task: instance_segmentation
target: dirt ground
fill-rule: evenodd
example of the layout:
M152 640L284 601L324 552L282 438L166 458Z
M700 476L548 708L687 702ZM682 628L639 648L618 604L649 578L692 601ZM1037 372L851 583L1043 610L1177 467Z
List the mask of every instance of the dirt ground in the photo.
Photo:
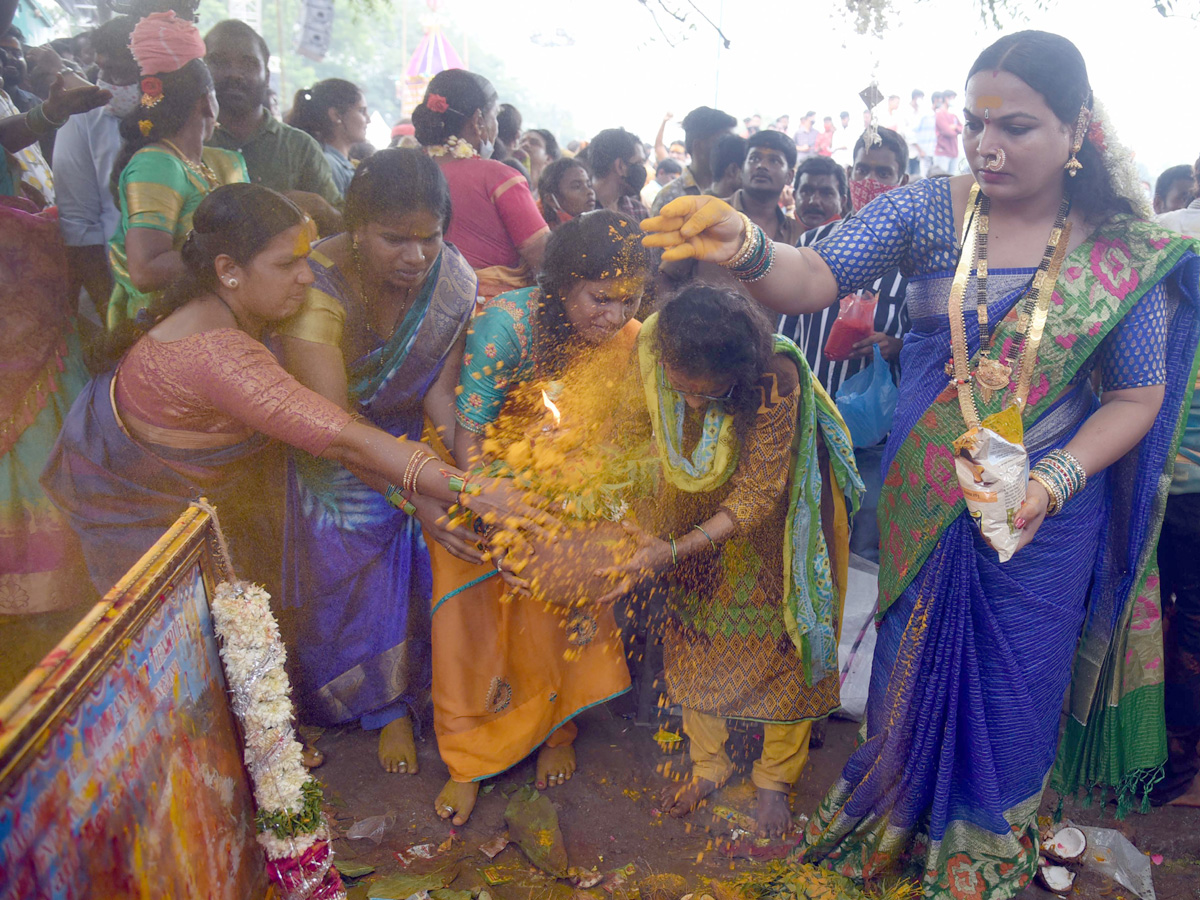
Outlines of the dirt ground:
M510 794L535 778L532 758L485 784L471 821L458 830L435 816L432 804L447 776L428 728L419 744L420 772L414 776L384 774L376 761L376 733L352 728L325 731L317 744L328 760L317 772L324 782L335 832L340 836L357 821L377 815L395 816L379 844L338 836L334 846L341 863L374 868L373 872L347 882L354 900L377 896L410 896L378 889L392 876L437 873L439 882L454 890L486 890L496 900L578 900L628 897L647 896L645 878L673 873L682 877L652 900L677 900L684 892L711 893L724 900L719 884L767 863L725 856L720 839L731 827L711 814L715 805L751 813L755 794L746 777L737 777L688 821L658 815L658 796L667 782L663 766L685 772L686 750L666 754L654 740L655 727L636 726L633 699L629 695L579 717L578 772L568 784L545 791L556 809L572 866L608 873L607 881L585 892L535 871L513 844L490 861L479 848L505 831L503 815ZM1117 822L1112 807L1087 809L1068 799L1063 815L1080 824L1119 828L1145 854L1163 857L1152 871L1158 900L1200 899L1200 810L1165 808ZM792 799L797 816L813 809L849 754L857 725L831 719L824 747L815 750ZM1126 889L1084 871L1070 896L1082 900L1115 900L1134 896ZM396 856L424 843L435 845L435 858L404 863ZM742 761L748 760L761 736L740 735ZM1054 896L1032 885L1021 897L1047 900ZM1056 801L1048 796L1042 813L1051 815ZM624 882L614 872L628 867ZM421 881L410 880L414 894Z

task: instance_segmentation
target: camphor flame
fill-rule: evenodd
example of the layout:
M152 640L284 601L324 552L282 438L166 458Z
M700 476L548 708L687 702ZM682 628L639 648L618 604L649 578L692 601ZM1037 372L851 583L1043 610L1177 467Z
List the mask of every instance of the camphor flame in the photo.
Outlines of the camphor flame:
M555 403L551 401L546 391L542 390L541 392L543 404L553 417L553 426L543 430L555 430L560 426L561 420L561 415L559 410Z

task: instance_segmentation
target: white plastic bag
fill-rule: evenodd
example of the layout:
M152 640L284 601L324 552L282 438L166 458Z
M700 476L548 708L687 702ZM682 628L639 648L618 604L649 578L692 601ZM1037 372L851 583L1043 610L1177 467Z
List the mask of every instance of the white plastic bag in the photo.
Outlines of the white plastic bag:
M973 427L958 438L954 445L956 473L970 514L979 526L984 539L998 554L1000 563L1008 561L1015 552L1021 534L1014 524L1017 512L1025 501L1029 472L1028 454L1022 444L1010 442L988 427Z
M378 845L382 841L384 833L395 821L395 815L380 815L370 817L354 823L346 832L345 836L350 839L367 839Z

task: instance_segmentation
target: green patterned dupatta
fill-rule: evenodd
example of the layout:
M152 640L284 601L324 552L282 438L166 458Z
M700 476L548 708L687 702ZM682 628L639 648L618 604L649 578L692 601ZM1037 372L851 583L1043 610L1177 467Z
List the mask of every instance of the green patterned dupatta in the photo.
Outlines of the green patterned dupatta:
M1167 753L1165 726L1162 613L1156 552L1175 460L1184 431L1200 362L1196 349L1200 326L1200 244L1174 236L1171 243L1178 253L1171 273L1175 314L1168 319L1167 384L1161 412L1143 442L1109 470L1109 518L1094 573L1087 618L1072 672L1070 711L1050 785L1062 794L1085 791L1090 802L1094 790L1103 800L1111 788L1116 797L1118 818L1135 808L1148 813L1150 788L1161 778ZM1132 515L1119 508L1127 503Z
M1051 784L1063 791L1107 785L1117 790L1123 811L1144 795L1166 756L1162 701L1161 631L1155 549L1175 455L1195 377L1192 372L1198 333L1196 312L1200 268L1194 242L1146 222L1124 217L1108 222L1068 256L1055 288L1024 419L1026 433L1050 409L1120 321L1154 286L1165 282L1168 289L1168 344L1166 401L1149 435L1108 472L1107 507L1083 636L1073 673L1071 715ZM949 525L966 511L955 473L951 443L966 429L952 385L948 386L923 410L899 411L879 511L881 529L880 616L917 576ZM994 344L1008 344L1016 332L1015 312L996 325ZM937 347L929 355L924 383L937 391ZM1006 398L1001 393L988 402L979 401L981 418L999 411ZM972 349L978 345L977 334L969 334Z
M791 450L787 515L784 533L784 626L802 661L805 680L811 686L837 669L837 634L845 586L835 583L821 516L822 477L819 435L835 481L844 496L849 518L857 511L864 489L855 464L849 433L833 401L814 377L801 351L790 339L776 334L774 351L791 359L799 372L800 404ZM679 490L697 493L713 490L726 482L736 469L738 458L732 418L717 402L709 404L699 444L689 458L683 456L680 441L683 399L663 383L655 343L656 313L646 319L638 338L638 359L644 393L665 477Z

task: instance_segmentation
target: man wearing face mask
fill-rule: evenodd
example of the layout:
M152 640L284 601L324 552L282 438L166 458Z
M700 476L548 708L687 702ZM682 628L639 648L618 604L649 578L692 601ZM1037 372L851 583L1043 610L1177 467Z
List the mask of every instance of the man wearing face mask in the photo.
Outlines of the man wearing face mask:
M207 52L205 60L212 75L219 108L217 127L208 143L212 146L242 152L251 181L284 193L314 218L322 234L330 234L340 230L341 218L336 208L342 202L329 165L320 146L311 136L272 117L268 109L269 89L268 77L269 49L263 38L241 20L230 19L219 22L204 36Z
M880 278L868 289L877 299L873 334L856 343L848 360L828 360L823 353L840 308L836 304L818 313L781 317L778 331L796 342L804 353L815 376L832 396L836 396L844 381L872 362L876 343L896 376L903 335L911 327L905 300L907 281L896 268ZM849 193L855 211L860 210L873 200L908 182L908 145L900 135L891 129L877 128L877 144L868 133L860 136L854 147ZM854 520L851 541L852 551L873 561L879 560L879 534L875 513L882 486L881 464L883 443L874 447L856 448L856 460L867 490L859 511ZM845 220L839 217L803 233L796 246L810 246L836 231ZM797 191L797 216L801 214L804 190ZM805 167L817 162L809 159L799 169L802 180Z
M601 130L590 142L587 151L587 161L592 168L594 188L598 207L608 209L628 216L637 223L650 214L640 200L640 193L647 181L646 156L644 146L638 137L622 128Z
M60 229L66 245L72 296L77 296L80 287L85 288L103 322L105 308L112 291L112 281L107 258L107 243L118 228L120 214L109 187L114 162L121 148L119 121L137 108L140 98L139 71L128 46L135 19L127 16L117 16L97 28L91 38L99 71L97 85L113 94L107 104L82 114L72 116L58 132L53 153L53 173L56 189Z

